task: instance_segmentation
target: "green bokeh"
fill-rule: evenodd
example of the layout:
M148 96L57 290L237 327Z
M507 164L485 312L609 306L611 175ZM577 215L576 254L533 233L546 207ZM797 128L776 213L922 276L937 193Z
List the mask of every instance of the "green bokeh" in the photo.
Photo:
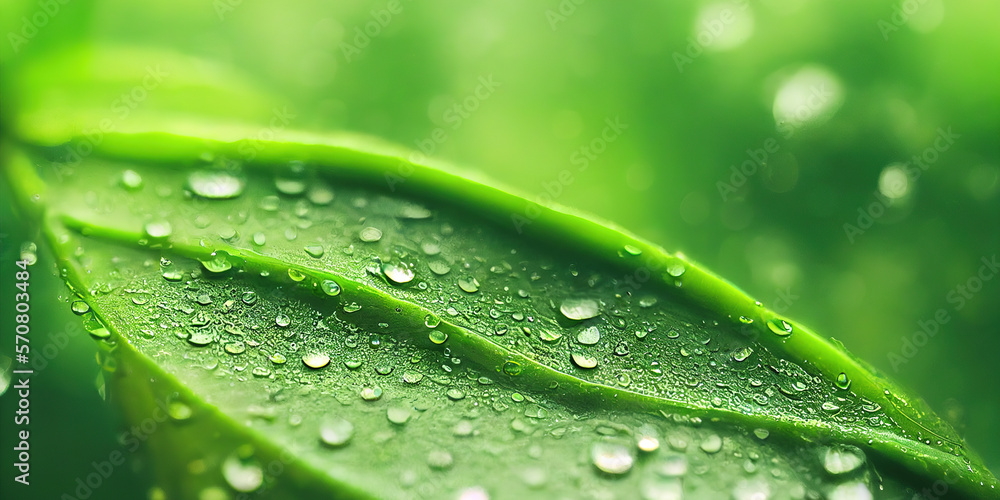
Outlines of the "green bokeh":
M991 428L1000 418L1000 399L994 358L1000 350L1000 279L990 279L958 309L951 291L968 281L1000 248L1000 8L996 2L814 2L779 0L746 3L596 2L513 0L504 2L400 1L396 14L384 12L390 2L241 2L237 0L156 2L74 1L64 5L15 52L8 33L22 33L25 21L43 10L37 2L2 1L2 81L6 89L20 63L80 42L171 51L229 66L296 115L289 127L318 131L342 129L375 135L428 152L532 198L543 197L592 213L706 265L772 307L844 343L849 350L910 387L963 433L995 473L1000 470L1000 438ZM114 449L115 416L91 388L98 371L92 346L79 342L38 378L39 435L36 469L66 471L49 487L58 494ZM776 124L774 101L782 88L810 93L840 88L824 101L790 101L791 111L809 119L788 134L789 124ZM893 166L933 149L940 128L959 135L902 188ZM903 343L941 308L951 317L923 347L904 354ZM628 126L580 171L579 154L615 119ZM31 229L12 226L8 197L4 196L4 264ZM767 145L767 164L720 194L719 183L732 183L733 171ZM886 209L862 235L845 233L873 203ZM34 293L66 294L54 278L39 278ZM62 310L45 319L59 326L73 318ZM139 488L140 480L115 476L122 489ZM500 85L475 97L482 78ZM879 201L880 177L883 191L900 197L890 204ZM373 34L363 48L358 33L368 26ZM131 119L157 103L153 93ZM3 97L3 117L18 105ZM559 182L563 169L571 171L572 182ZM912 355L894 364L889 354ZM5 416L13 400L3 398Z

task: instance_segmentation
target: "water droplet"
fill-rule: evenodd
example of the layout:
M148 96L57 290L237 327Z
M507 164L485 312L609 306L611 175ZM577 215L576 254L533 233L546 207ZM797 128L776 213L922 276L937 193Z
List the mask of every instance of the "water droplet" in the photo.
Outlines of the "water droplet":
M599 307L597 301L590 299L565 299L560 307L561 313L570 320L583 320L595 317L599 314Z
M362 306L354 302L353 302L349 304L345 304L342 309L347 313L351 313L356 312L362 309Z
M190 419L193 413L192 408L181 400L178 394L172 394L170 398L168 398L167 411L168 415L175 421L184 421Z
M327 366L330 362L330 358L328 355L321 353L311 353L303 356L302 359L303 363L310 368L315 369L319 369Z
M547 418L549 414L546 409L536 404L537 405L531 405L525 409L524 414L527 417L537 419L543 419Z
M837 387L842 390L848 390L851 384L851 381L845 372L841 372L837 377L835 383Z
M440 260L429 261L428 265L429 269L436 275L444 275L448 273L451 269L449 265L445 262Z
M120 180L121 185L127 189L134 191L140 189L144 183L140 174L133 170L125 170L122 174Z
M642 254L642 250L635 246L626 244L623 249L625 253L632 256L638 256Z
M229 456L222 465L222 473L228 484L237 491L246 493L254 491L260 487L263 481L263 470L252 458L247 456L238 450Z
M275 179L275 188L281 193L290 196L297 196L302 194L305 192L307 185L304 179L288 177L278 176Z
M460 288L464 291L468 293L476 293L479 289L479 284L478 280L474 277L463 277L458 280L458 284Z
M328 418L321 423L320 428L320 440L324 445L332 447L340 447L345 445L352 439L354 432L354 427L352 423L342 418Z
M752 347L746 346L732 353L732 357L734 361L742 362L749 358L753 351Z
M368 242L375 242L379 241L382 237L382 231L377 228L373 227L366 227L361 230L359 237L360 236L361 241Z
M739 320L742 324L752 324L754 320L746 316L741 316L740 315Z
M224 345L224 350L228 353L233 355L237 355L241 354L246 351L246 347L245 342L239 341L237 342L228 343Z
M830 474L839 475L849 473L855 470L863 464L865 460L865 456L861 450L853 446L845 445L835 445L822 450L824 467Z
M383 266L383 272L390 281L396 284L403 284L408 283L414 279L414 273L412 269L407 266L391 263Z
M793 331L793 327L786 320L775 318L768 321L767 324L768 328L774 333L780 336L785 336L790 335Z
M273 363L277 365L285 364L287 360L283 354L277 352L269 356L269 360Z
M153 240L163 239L169 237L173 231L170 223L164 220L147 222L144 226L144 234L149 238Z
M766 440L769 436L769 431L766 429L760 428L756 428L753 432L756 437L761 440Z
M324 254L324 250L323 246L318 244L310 245L304 247L304 251L309 255L314 258L321 258Z
M451 454L444 450L434 450L429 453L427 461L430 468L437 470L444 470L452 467L454 460Z
M71 311L78 315L82 315L90 311L90 306L85 302L81 300L76 300L71 305Z
M511 376L516 376L520 374L522 370L521 366L519 363L512 361L506 361L502 368L504 373Z
M241 178L226 172L220 171L210 171L203 170L192 172L188 178L188 187L195 195L209 199L225 199L234 198L242 194L245 187L245 182Z
M683 263L679 261L675 261L667 266L667 274L673 277L680 277L687 271Z
M242 299L243 302L248 305L252 305L256 303L257 299L255 292L251 291L243 292Z
M381 387L377 386L370 386L364 387L361 391L361 396L363 400L370 401L374 401L380 399L383 393Z
M452 400L455 401L461 400L465 398L465 393L459 389L453 388L447 391L446 394L447 397Z
M577 340L580 344L589 345L594 345L598 343L600 339L600 333L597 327L591 326L578 333Z
M403 381L410 384L416 384L423 380L424 376L423 374L419 372L405 371L403 374Z
M397 425L403 425L409 420L412 414L410 408L403 406L392 406L387 409L387 417L390 422Z
M650 426L644 426L637 431L635 435L637 442L637 446L639 450L649 453L658 450L660 446L660 442L655 429Z
M721 450L723 443L722 438L716 434L712 434L707 437L701 442L700 447L705 453L713 454L718 452Z
M598 441L592 445L591 452L591 456L592 462L597 469L608 474L619 475L627 473L633 467L634 459L629 448L622 444L613 442L603 441Z
M305 274L298 270L293 268L289 268L287 272L290 279L295 282L301 282L306 278Z
M539 337L542 341L550 343L558 341L562 336L562 334L556 331L544 329L539 332Z
M640 299L639 302L640 307L647 308L651 307L657 303L658 299L652 296L647 296Z
M827 496L827 500L872 500L872 494L866 485L861 482L850 482L836 486Z
M522 394L515 392L516 393L512 393L511 397L512 401L517 402L522 402L526 399L525 398Z
M336 296L340 294L341 288L337 282L329 279L326 279L321 282L320 287L324 293L328 296Z
M424 319L424 323L427 328L435 328L440 325L441 321L436 315L432 314L427 314Z
M582 353L574 352L571 356L572 363L580 368L585 369L592 369L596 367L598 363L597 358Z
M109 338L111 334L104 324L91 312L84 317L84 328L88 331L90 335L96 339L105 339Z
M326 186L322 184L313 183L309 188L306 196L309 201L317 205L328 205L334 198L334 192Z
M233 267L227 258L227 254L223 252L213 252L208 259L200 260L201 263L206 270L213 273L219 273L227 271Z
M286 314L280 313L276 316L275 321L276 325L283 328L290 326L290 317Z
M447 340L448 336L445 332L438 330L432 330L429 334L429 339L435 344L443 344Z

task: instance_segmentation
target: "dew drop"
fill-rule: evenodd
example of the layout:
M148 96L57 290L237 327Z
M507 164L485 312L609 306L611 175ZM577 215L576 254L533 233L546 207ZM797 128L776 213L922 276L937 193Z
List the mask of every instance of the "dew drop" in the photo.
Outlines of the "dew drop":
M602 472L614 475L619 475L627 473L632 467L634 462L634 458L628 448L623 444L605 441L598 441L591 446L591 457L593 465Z
M581 344L588 345L594 345L598 343L600 339L600 332L596 326L590 326L579 333L577 337L577 341Z
M478 280L474 277L463 277L458 280L459 288L468 293L476 293L479 289L479 284Z
M445 262L440 260L429 261L428 265L429 269L436 275L444 275L448 273L451 269L449 265Z
M227 482L234 490L245 493L257 490L263 484L263 470L252 458L243 456L238 450L227 458L222 465L222 473Z
M229 173L220 171L213 171L199 170L191 173L188 178L188 187L194 194L203 198L212 199L227 199L234 198L242 194L245 187L245 183L243 179Z
M713 454L718 452L721 450L723 443L721 437L716 434L711 434L701 442L700 447L705 453Z
M71 305L71 311L78 315L82 315L90 311L90 306L86 302L81 300L76 300Z
M340 447L345 445L352 439L354 432L354 427L352 423L342 418L328 418L321 423L320 428L320 441L325 445L331 447Z
M396 284L404 284L408 283L414 279L414 273L412 269L404 265L390 263L383 266L383 273L390 281Z
M362 242L375 242L379 241L382 237L382 231L377 228L373 227L366 227L361 230L359 236Z
M782 336L786 336L790 335L793 331L793 327L786 320L775 318L768 321L767 325L770 330L777 335Z
M289 268L287 272L288 276L292 281L299 282L303 281L306 277L305 274L298 270L293 268Z
M143 180L140 174L133 170L125 170L122 174L120 180L121 185L125 188L132 191L140 189L143 185Z
M424 323L426 327L431 329L435 328L440 325L441 321L440 318L433 314L427 314L424 318Z
M169 237L173 231L170 223L164 220L147 222L144 226L144 234L149 238L153 240L163 239Z
M304 247L304 251L309 255L314 258L321 258L324 254L324 250L323 246L318 244L310 245Z
M429 468L437 470L443 470L451 468L454 462L452 455L448 452L444 450L434 450L429 453L427 461Z
M398 425L402 425L409 421L412 414L410 408L403 406L392 406L387 409L387 419L392 423Z
M837 388L844 390L848 390L851 384L851 381L845 372L841 372L837 377L835 383Z
M383 393L381 387L377 386L366 386L361 391L361 396L363 400L370 401L374 401L380 399Z
M328 355L321 353L311 353L303 356L302 359L303 363L310 368L315 369L319 369L328 365L331 360Z
M276 316L275 321L276 325L283 328L290 326L290 317L286 314L280 313Z
M328 296L338 296L341 292L341 288L337 282L329 279L325 279L320 283L320 287L323 292Z
M571 356L572 363L580 368L585 369L592 369L596 367L598 363L597 358L582 353L574 352Z
M567 318L573 320L583 320L595 317L599 314L599 307L597 301L590 299L565 299L560 307L561 313Z
M227 258L227 254L219 252L213 252L208 259L200 260L201 263L206 270L213 273L219 273L227 271L233 267Z
M855 470L863 464L865 460L865 456L861 450L855 447L847 445L836 445L826 448L822 451L823 455L823 463L824 467L828 473L835 475L847 474Z
M752 347L746 346L732 353L732 359L738 362L742 362L749 358L752 355L753 351Z
M281 193L290 196L299 196L305 192L307 185L304 179L288 177L278 176L275 179L275 188Z
M519 363L512 361L506 361L503 365L502 369L505 374L512 376L516 376L520 374L522 370L521 366Z

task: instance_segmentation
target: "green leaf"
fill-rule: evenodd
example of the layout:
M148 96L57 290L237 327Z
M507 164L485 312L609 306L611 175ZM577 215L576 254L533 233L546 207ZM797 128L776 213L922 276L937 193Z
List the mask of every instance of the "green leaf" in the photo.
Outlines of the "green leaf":
M151 498L225 498L248 493L280 498L496 498L538 497L649 498L752 496L865 498L862 492L911 495L926 489L996 499L996 480L954 430L915 398L828 339L770 310L687 258L566 209L538 205L508 192L449 173L455 170L396 147L351 135L297 133L196 120L197 106L167 117L173 98L137 120L102 132L98 141L78 125L99 118L109 93L101 85L90 92L71 82L56 94L80 92L55 120L50 98L23 100L1 149L5 178L25 216L36 221L59 262L59 270L78 297L72 307L103 348L101 362L108 392L132 422L123 445L148 452L157 484ZM20 95L30 95L49 73L27 71ZM255 105L238 123L253 123L268 107Z
M335 492L343 497L450 497L483 489L493 498L589 491L662 499L681 487L687 493L775 491L830 492L838 487L876 489L881 481L915 488L941 479L957 491L979 495L995 492L995 481L956 434L920 402L808 329L761 307L743 293L688 260L616 230L550 208L535 206L501 191L412 163L397 153L372 153L347 140L265 143L253 162L229 161L254 142L226 142L170 134L111 134L71 172L58 167L62 149L27 149L5 159L7 178L26 207L41 221L71 287L89 307L84 321L112 354L108 384L155 458L159 486L171 497L194 498L208 487L268 492L278 497ZM186 470L191 480L169 481Z

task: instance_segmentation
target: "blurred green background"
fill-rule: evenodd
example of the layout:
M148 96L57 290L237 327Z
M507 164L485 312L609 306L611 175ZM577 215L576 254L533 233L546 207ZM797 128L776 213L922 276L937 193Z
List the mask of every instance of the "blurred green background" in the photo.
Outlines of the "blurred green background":
M1000 278L985 264L1000 251L1000 3L909 0L902 2L772 0L748 2L602 2L581 0L268 2L233 0L160 2L59 0L45 2L2 0L2 82L10 83L25 62L79 43L146 48L173 55L148 61L169 71L165 85L186 75L169 69L178 54L229 67L288 113L288 129L359 131L410 146L534 199L538 197L588 212L700 262L778 311L842 341L849 350L914 390L965 435L995 473L1000 471L1000 437L992 428L1000 418L1000 397L995 359L1000 348ZM36 380L35 455L39 498L55 498L116 448L117 417L94 390L96 348L80 335ZM67 294L55 278L36 271L34 295L51 295L53 312L36 329L61 330L76 319L54 297ZM7 281L20 242L32 233L14 222L8 194L3 195L3 276ZM143 491L141 478L116 473L94 498L125 498L117 492ZM175 108L152 90L132 116L118 117L121 129L152 111ZM950 317L931 338L915 333L941 309ZM273 115L247 107L238 118L265 127ZM215 85L225 90L236 78L220 72ZM3 94L4 117L19 104ZM3 435L4 463L10 463L9 436ZM11 413L10 393L2 401L4 416ZM5 473L2 493L15 492Z

